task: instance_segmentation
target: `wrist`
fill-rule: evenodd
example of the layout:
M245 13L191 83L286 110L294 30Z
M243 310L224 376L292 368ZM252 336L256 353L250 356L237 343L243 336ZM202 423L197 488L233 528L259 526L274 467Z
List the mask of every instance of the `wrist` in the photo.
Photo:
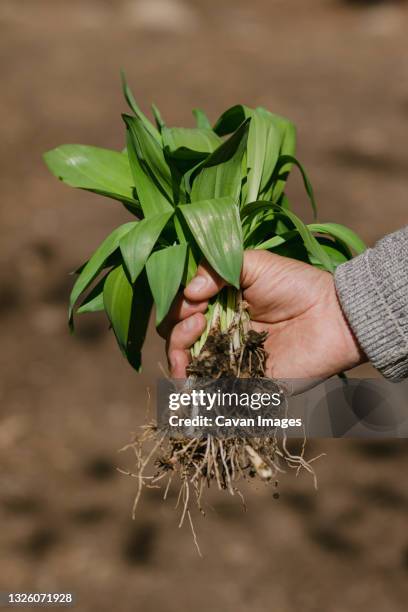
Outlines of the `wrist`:
M335 315L334 325L337 331L336 354L337 363L336 366L337 372L349 370L368 361L367 357L359 343L343 311L335 286L334 278L331 277L330 299L332 304L332 310Z

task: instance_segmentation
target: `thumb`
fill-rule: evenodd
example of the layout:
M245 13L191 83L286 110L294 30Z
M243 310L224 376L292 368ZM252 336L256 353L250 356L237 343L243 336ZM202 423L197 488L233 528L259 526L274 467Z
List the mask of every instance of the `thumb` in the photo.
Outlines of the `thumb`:
M188 300L200 302L205 301L217 294L227 283L215 272L207 262L205 262L198 267L196 275L187 286L184 291L184 295Z
M221 278L211 267L206 261L198 267L196 275L187 286L184 291L184 296L189 300L196 302L202 302L207 300L217 294L228 283ZM286 259L262 250L249 250L244 252L243 267L241 273L241 289L248 289L253 283L271 267L271 263L278 263Z

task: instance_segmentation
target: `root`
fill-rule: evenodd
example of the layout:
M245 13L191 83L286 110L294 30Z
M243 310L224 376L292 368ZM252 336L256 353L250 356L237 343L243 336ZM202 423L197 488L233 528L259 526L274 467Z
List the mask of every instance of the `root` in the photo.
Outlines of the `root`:
M228 437L220 438L210 434L202 437L185 438L168 436L166 431L159 430L155 423L151 423L142 427L142 434L121 450L132 450L136 459L136 472L120 471L137 479L137 488L132 513L133 519L144 487L158 487L164 484L163 500L167 497L175 476L179 486L176 508L180 508L179 528L182 527L187 516L198 553L201 555L191 515L192 500L204 516L203 501L204 490L214 484L220 489L239 497L246 511L245 500L237 485L241 481L255 478L265 483L274 482L274 487L278 486L278 476L286 472L288 468L296 470L296 476L303 470L311 475L316 489L317 479L312 463L322 455L309 460L305 459L306 439L304 438L298 455L288 449L286 435L278 437L276 430L268 437ZM248 329L249 318L244 301L238 299L237 311L232 319L227 332L221 332L219 328L220 317L217 310L203 346L198 355L194 356L188 370L187 390L199 385L205 386L204 379L212 381L225 377L260 379L264 377L266 357L264 346L267 334ZM279 497L279 493L275 493L274 498Z
M243 495L237 485L240 481L257 478L264 483L274 482L277 487L277 475L287 472L287 468L295 469L297 476L302 469L311 474L316 489L317 477L312 465L321 455L306 461L304 456L305 448L303 444L299 455L293 454L287 447L286 437L278 440L274 437L260 438L239 438L233 437L221 439L210 435L204 438L182 439L170 438L157 429L154 423L144 427L143 435L125 448L132 448L136 457L137 466L136 473L122 472L136 478L138 482L132 515L134 519L143 488L155 486L158 482L166 480L162 499L166 499L174 477L178 475L179 489L176 508L180 508L179 528L183 527L187 515L196 541L191 515L191 500L193 500L201 513L205 514L202 505L202 497L205 487L210 487L215 482L219 490L225 490L231 495L238 495L246 511L246 505ZM146 469L149 465L154 469L153 475L146 475ZM145 453L147 443L152 448Z
M191 516L190 510L187 510L187 512L191 529L193 537L194 543L198 552L199 556L202 557L202 555L198 542L192 519Z

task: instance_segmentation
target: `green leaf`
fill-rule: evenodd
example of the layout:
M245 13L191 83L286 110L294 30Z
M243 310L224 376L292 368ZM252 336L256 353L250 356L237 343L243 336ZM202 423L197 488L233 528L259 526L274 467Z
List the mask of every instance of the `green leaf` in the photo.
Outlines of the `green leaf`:
M127 156L119 152L96 147L76 144L67 144L56 148L44 154L45 163L54 175L68 185L100 194L118 200L126 202L132 207L136 209L140 208L132 193L133 183L132 176Z
M129 327L133 297L133 289L127 278L126 274L122 266L119 266L110 272L105 282L103 296L105 309L111 324L120 347L124 352L127 348Z
M190 230L185 221L184 217L176 214L174 217L174 222L176 234L179 242L183 245L187 245L187 262L182 280L182 285L187 285L196 274L198 265L197 263L200 252L195 253L194 250L198 251L195 244Z
M130 284L123 267L119 266L110 272L106 280L103 294L104 306L121 351L127 358L129 362L136 370L140 371L141 365L141 350L144 342L151 310L152 302L150 291L146 281L146 274L141 275L134 287Z
M203 163L200 169L193 173L191 177L193 181L191 192L191 201L199 201L226 197L230 196L238 203L241 188L242 176L242 159L246 149L249 121L247 119L238 129L234 134L211 154Z
M253 111L254 110L244 105L235 105L223 113L216 122L213 129L219 136L223 136L235 132L242 123L247 119L252 116Z
M286 257L307 263L311 263L310 262L311 257L306 248L299 234L291 240L289 240L282 244L278 246L274 247L273 252L274 253L283 257ZM320 263L318 267L325 269Z
M120 252L116 250L109 256L108 256L103 265L103 268L116 267L122 260ZM87 264L89 260L87 260L79 266L75 270L70 272L69 274L78 276L83 270Z
M157 186L170 203L173 197L172 182L171 172L166 162L163 151L160 144L154 139L146 129L142 121L136 117L132 117L128 115L123 115L130 137L127 142L129 147L129 139L136 155L145 172ZM132 168L133 157L130 161ZM135 188L138 190L138 183ZM140 201L142 201L141 197L139 196Z
M93 299L85 302L77 309L77 314L90 313L98 312L104 310L103 291L99 292Z
M87 313L92 312L96 312L104 310L103 295L103 289L106 278L106 276L99 281L82 302L80 307L76 311L77 314Z
M349 252L345 253L342 247L341 243L327 239L319 237L317 239L319 243L330 259L332 263L333 268L336 269L340 265L345 262L350 260L351 256ZM309 262L318 267L322 267L321 263L313 256L309 254Z
M194 116L196 120L197 128L202 129L212 129L211 124L205 112L198 108L192 110Z
M233 197L224 197L226 198L207 200L178 207L185 219L203 255L221 277L237 288L239 287L243 255L243 247L242 232L238 208Z
M141 352L145 339L147 331L153 303L153 298L147 280L146 274L144 271L138 278L134 286L132 309L132 315L130 323L126 355L129 362L139 373L141 369Z
M296 150L296 128L294 124L285 118L273 114L276 123L281 131L281 146L280 155L283 156L287 155L293 157L295 156ZM292 168L292 163L287 163L281 167L280 171L284 178L279 178L274 185L270 197L274 202L278 201L284 190L286 183L286 179Z
M334 223L314 223L307 226L312 233L327 234L335 238L358 254L360 254L365 251L367 247L357 234L350 229L340 224Z
M109 256L119 247L120 239L138 225L138 222L130 222L120 226L113 231L99 246L83 268L75 283L70 295L69 314L69 323L72 329L73 325L72 315L73 313L73 308L79 296L85 291L100 272Z
M175 296L178 292L185 268L187 249L187 244L182 244L169 247L153 253L146 262L146 270L149 283L156 306L156 327L160 324L168 312Z
M185 128L164 128L162 132L163 145L172 157L183 159L194 157L198 159L204 158L214 151L223 143L222 139L215 134L211 129Z
M165 156L172 173L174 200L180 202L186 202L187 200L184 175L206 159L223 141L211 130L203 129L165 128L162 133Z
M295 156L296 150L296 127L291 121L284 117L270 112L266 109L258 106L257 111L263 111L271 120L279 131L281 144L279 153L280 157L286 155ZM263 199L272 201L277 203L284 190L287 178L292 168L292 163L285 163L280 169L280 174L277 181L275 174L271 177L270 183L263 190Z
M140 221L120 242L120 248L124 261L132 282L134 282L143 269L148 258L158 239L166 224L174 213L173 209L171 212L163 213Z
M168 128L164 127L162 131L163 145L165 158L171 172L173 183L173 198L176 203L184 203L188 201L185 185L185 175L196 168L208 158L209 154L216 150L222 144L222 140L210 129L186 128Z
M252 115L250 122L247 149L247 163L248 171L247 202L251 202L257 200L259 195L264 189L270 180L277 162L279 156L281 145L281 134L279 129L276 125L272 115L260 107Z
M317 214L317 206L315 200L313 188L301 163L294 157L290 155L284 155L280 156L276 167L275 172L279 172L289 163L297 166L301 173L306 191L310 201L313 211L315 218Z
M152 137L159 143L161 142L160 134L158 131L141 110L136 101L130 88L127 83L125 74L123 70L121 72L122 88L124 96L130 108L134 113L137 118L142 122L145 128Z
M187 263L183 277L181 282L185 286L193 279L197 272L198 264L193 250L190 244L187 249Z
M254 249L261 250L271 250L287 242L293 238L298 235L298 231L290 230L282 234L276 235L269 239L253 247Z
M166 126L164 121L159 110L155 104L152 104L152 110L155 120L158 129L160 133L161 133L164 127Z
M130 166L137 192L143 211L144 217L148 218L167 211L172 211L173 207L167 198L143 168L137 154L136 144L129 129L127 131L127 147Z
M263 209L268 210L272 209L277 214L289 219L299 233L309 254L316 258L326 270L332 272L333 270L332 262L324 250L308 228L294 213L287 208L283 208L275 203L260 201L246 205L242 210L241 213L242 220L247 216L258 213L258 211Z

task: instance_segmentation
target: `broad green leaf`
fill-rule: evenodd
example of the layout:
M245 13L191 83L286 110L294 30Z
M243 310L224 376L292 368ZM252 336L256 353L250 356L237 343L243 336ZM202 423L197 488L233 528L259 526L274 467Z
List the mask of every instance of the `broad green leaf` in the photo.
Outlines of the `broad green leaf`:
M204 129L164 128L162 132L164 150L166 159L171 170L173 179L173 191L175 201L185 203L187 200L184 175L206 159L210 153L217 149L223 142L212 130Z
M140 221L120 242L120 248L124 261L132 282L134 282L142 271L149 256L166 224L174 213L173 209L171 212L163 213Z
M247 216L255 214L260 210L264 209L268 210L273 209L276 213L289 219L299 233L309 254L315 257L322 265L325 269L332 272L334 270L330 259L324 250L308 228L294 213L287 208L282 208L281 206L268 202L260 201L249 204L242 209L241 216L243 219Z
M334 237L358 254L360 254L365 251L367 247L357 234L348 228L340 224L334 223L314 223L307 226L312 233L327 234Z
M179 206L179 210L183 215L196 241L204 256L207 260L223 279L237 288L239 288L243 254L243 247L242 232L238 208L233 197L220 198L198 202L187 205Z
M171 156L182 159L194 157L200 159L207 157L211 153L215 151L223 142L221 138L216 135L211 129L185 128L164 128L162 132L163 145Z
M247 119L252 116L253 111L254 110L244 105L235 105L223 113L216 122L213 129L219 136L223 136L235 132L242 123Z
M238 203L241 188L242 176L242 158L246 149L248 130L248 120L241 125L236 132L207 158L203 163L196 176L192 176L193 182L191 192L191 201L199 201L227 197L231 197Z
M207 129L189 128L170 128L164 127L162 131L163 145L165 158L171 172L173 183L173 199L175 203L184 203L188 201L186 189L185 175L196 168L208 158L209 154L215 150L222 144L222 140L211 130Z
M281 146L280 155L283 156L287 155L293 157L296 155L296 128L294 124L285 118L273 114L275 120L281 131ZM290 172L292 168L292 163L289 162L281 167L280 171L284 178L279 178L274 185L270 196L274 203L278 201L284 190L286 183L285 175L287 176Z
M156 141L146 129L142 121L138 118L127 115L123 115L130 137L131 143L139 161L147 175L153 180L166 198L171 202L173 197L172 182L171 172L166 162L161 145ZM132 166L133 159L129 160ZM138 189L137 183L135 188Z
M138 210L139 206L133 195L133 180L127 156L119 152L91 146L72 144L67 144L56 148L44 154L44 160L51 172L58 178L68 185L93 192L128 203L132 207Z
M277 162L279 156L281 145L281 134L273 119L273 116L262 109L256 109L251 118L248 137L247 150L248 183L247 192L247 202L255 201L266 186L270 180Z
M153 303L153 299L147 279L146 273L144 271L138 278L134 286L133 294L132 313L129 330L126 354L128 360L135 369L140 372L141 368L141 352L145 339L147 331Z
M106 278L106 276L99 281L82 302L80 307L76 311L77 314L87 313L92 312L96 312L104 310L103 297L103 289Z
M149 283L156 306L156 327L160 324L168 312L175 296L178 292L185 268L187 249L187 244L173 246L154 252L149 258L146 263L146 270Z
M161 213L173 210L173 206L144 169L141 164L138 157L134 140L129 130L127 130L127 147L130 166L132 173L134 182L140 203L143 210L144 217L148 218Z
M335 270L340 264L347 262L352 257L350 251L346 248L344 248L341 242L318 237L317 240L330 259ZM256 249L270 250L275 252L284 244L288 244L297 236L299 236L297 230L293 230L274 237L254 247ZM279 254L291 257L299 258L299 252L297 247L295 244L293 248L289 248L284 254L281 249ZM320 268L326 269L321 263L317 257L309 254L307 258L311 264Z
M127 345L132 303L133 299L133 289L122 266L119 266L110 272L105 282L103 296L105 309L111 324L120 347L125 352Z
M138 222L128 222L115 229L99 246L83 268L75 283L70 295L69 314L69 322L72 329L73 325L72 316L74 306L81 293L87 289L103 268L107 259L119 247L120 239L138 225Z
M123 93L126 100L130 108L134 113L136 117L141 120L144 126L151 136L159 143L161 142L160 134L158 131L141 110L136 101L130 88L127 83L125 74L123 70L121 71L122 87Z
M281 142L279 156L295 156L296 150L296 129L294 124L286 118L270 112L262 107L258 107L256 111L262 111L268 115L280 133L280 140ZM287 178L292 168L292 163L288 162L280 167L279 177L276 177L274 172L269 183L265 187L262 192L263 199L267 200L271 200L277 204L285 188Z
M103 292L104 306L121 351L136 370L140 371L141 363L141 350L145 337L152 304L150 291L144 274L140 276L134 287L130 284L123 267L119 266L110 272L106 279Z
M197 108L192 111L194 116L196 120L197 128L202 129L212 129L211 124L206 114L201 109Z

